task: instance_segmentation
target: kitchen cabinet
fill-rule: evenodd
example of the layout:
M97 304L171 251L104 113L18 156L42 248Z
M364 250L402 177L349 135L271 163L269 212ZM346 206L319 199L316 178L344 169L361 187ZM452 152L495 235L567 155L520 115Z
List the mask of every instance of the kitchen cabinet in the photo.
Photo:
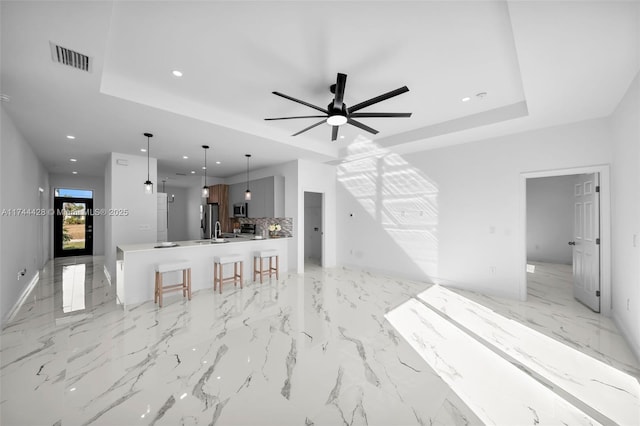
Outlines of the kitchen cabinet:
M284 177L280 176L270 176L265 178L254 180L249 182L249 187L252 194L252 199L247 201L248 207L248 217L252 218L273 217L284 217ZM246 182L231 185L229 191L230 215L233 215L233 204L238 203L245 203L244 196L246 189Z
M209 187L209 196L206 203L213 204L218 204L219 219L218 219L222 227L222 232L230 232L229 227L229 186L224 184L217 184Z
M213 185L209 186L209 195L207 201L208 204L219 204L222 193L224 191L224 187L227 187L227 185L217 184L218 185Z

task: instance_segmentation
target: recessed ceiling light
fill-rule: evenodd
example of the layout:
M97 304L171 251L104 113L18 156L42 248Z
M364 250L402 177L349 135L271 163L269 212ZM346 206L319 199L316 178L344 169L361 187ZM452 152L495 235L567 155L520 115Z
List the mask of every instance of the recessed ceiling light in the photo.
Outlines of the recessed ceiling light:
M79 173L76 171L72 171L72 175L73 174L75 175Z
M188 159L189 157L185 155L186 156L181 157L184 159Z
M204 170L206 170L206 167L204 166L201 168Z
M141 148L140 151L142 152L146 152L148 151L144 148Z
M66 138L71 140L75 139L75 136L71 135L67 135Z
M219 165L220 164L222 163L219 161L214 162Z
M77 162L77 159L73 158L70 158L69 161L73 162Z
M467 102L471 100L471 98L469 97L465 97L460 100L463 102Z
M181 71L177 70L173 70L172 73L175 77L182 77L183 75L183 73Z
M191 174L195 174L196 172L192 170L191 173Z
M346 137L343 135L342 135L338 138L343 139Z
M0 94L0 101L5 102L10 102L11 99L9 95L4 94Z

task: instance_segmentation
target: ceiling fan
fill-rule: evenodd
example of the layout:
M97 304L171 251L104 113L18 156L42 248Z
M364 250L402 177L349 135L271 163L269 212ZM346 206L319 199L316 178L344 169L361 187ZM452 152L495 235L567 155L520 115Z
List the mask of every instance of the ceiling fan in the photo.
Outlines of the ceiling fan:
M265 120L279 120L309 118L323 118L320 121L292 135L296 136L309 130L325 122L332 126L332 141L337 140L339 127L344 124L349 124L376 135L378 131L354 119L357 118L373 118L392 117L396 118L401 117L408 118L413 113L356 112L362 109L406 92L410 90L405 86L383 94L349 107L343 102L347 76L346 74L338 73L336 83L330 86L330 90L335 96L331 103L325 108L320 107L292 97L276 91L272 92L273 94L309 107L321 112L326 115L317 115L297 116L273 118L265 118Z

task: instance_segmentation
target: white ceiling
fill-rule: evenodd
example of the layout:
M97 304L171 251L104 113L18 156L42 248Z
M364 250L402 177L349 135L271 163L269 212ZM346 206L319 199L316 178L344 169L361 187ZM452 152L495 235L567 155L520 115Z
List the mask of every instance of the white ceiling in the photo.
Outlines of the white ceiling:
M66 2L2 1L1 92L11 98L3 105L50 172L102 175L109 151L143 155L139 150L147 144L142 132L152 132L151 156L158 158L159 176L171 176L170 184L189 184L175 173L202 172L202 143L214 148L208 152L209 176L227 177L245 172L245 153L252 153L252 169L301 158L325 162L338 162L351 142L364 136L385 147L404 153L610 115L640 68L639 2L570 2L298 1L216 1ZM349 106L407 84L409 92L370 107L366 111L413 112L412 118L360 119L381 132L376 137L351 126L342 126L339 133L345 138L330 142L330 127L324 124L296 137L289 136L319 119L264 121L267 116L314 115L316 111L271 94L275 90L325 108L332 98L329 88L339 71L348 75L344 100ZM91 56L94 62L91 74L52 62L49 41ZM170 71L180 69L185 76L176 79ZM67 133L77 136L73 142L66 139ZM482 99L474 96L482 91L488 94Z

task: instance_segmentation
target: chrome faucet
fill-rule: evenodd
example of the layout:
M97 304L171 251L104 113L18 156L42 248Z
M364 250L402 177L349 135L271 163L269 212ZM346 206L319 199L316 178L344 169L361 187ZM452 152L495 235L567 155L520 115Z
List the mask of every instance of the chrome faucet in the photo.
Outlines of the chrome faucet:
M219 221L216 221L214 229L214 233L213 238L216 239L219 237L221 230L221 225Z

